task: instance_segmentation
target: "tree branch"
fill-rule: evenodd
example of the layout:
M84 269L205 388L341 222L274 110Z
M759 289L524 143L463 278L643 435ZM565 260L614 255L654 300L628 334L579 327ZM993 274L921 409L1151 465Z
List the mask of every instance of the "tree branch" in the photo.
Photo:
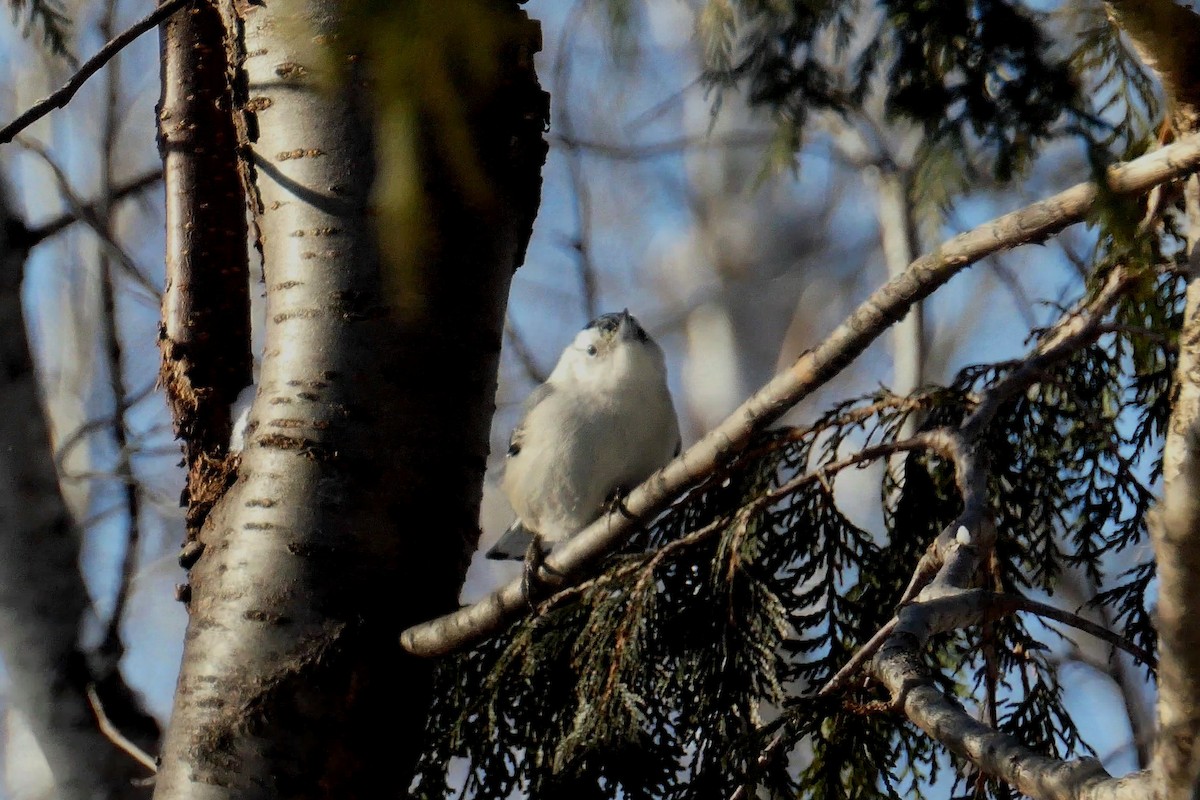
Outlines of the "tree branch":
M118 666L125 652L121 629L137 564L142 532L142 497L130 446L129 428L124 409L128 393L125 383L125 367L127 358L118 323L117 292L118 287L111 250L116 246L122 256L119 265L136 268L124 249L118 246L116 220L112 202L115 162L119 132L120 82L120 57L115 55L105 73L105 93L100 150L100 212L95 216L103 241L98 253L100 314L99 321L102 331L114 411L112 428L117 474L129 474L131 479L121 487L125 502L128 523L125 547L111 614L107 622L105 634L97 649L98 653ZM117 0L107 0L100 24L101 38L111 39ZM64 174L58 177L65 188L68 177ZM82 203L73 198L72 204L82 208Z
M0 144L9 143L21 132L56 108L62 108L70 101L82 85L114 56L130 43L159 24L177 11L196 0L166 0L152 12L106 44L75 73L62 87L36 103L11 122L0 129Z
M21 228L12 244L17 249L28 251L69 226L85 219L71 210L48 222L33 228ZM88 216L95 216L103 204L119 201L157 185L162 181L162 172L158 168L144 173L115 188L109 201L102 198L80 206Z
M535 384L543 383L548 376L547 372L541 367L524 337L514 324L510 315L505 318L504 334L508 337L508 342L515 357L522 367L530 381Z
M104 253L110 255L126 276L148 294L149 298L157 302L160 296L158 288L144 275L131 256L115 238L110 228L99 214L107 208L106 191L90 209L74 191L65 172L44 147L36 142L23 138L18 141L19 146L40 158L52 172L68 209L75 219L87 225L99 239Z
M89 684L86 689L87 698L94 714L100 731L111 742L153 773L157 772L157 766L154 759L122 733L110 720L105 711L94 684Z
M904 607L900 613L896 633L883 645L871 672L889 689L897 706L914 723L953 752L1003 780L1035 800L1132 800L1150 796L1151 773L1143 772L1117 779L1111 778L1097 760L1091 758L1063 761L1037 754L1010 736L995 731L970 716L960 705L944 695L933 682L920 651L931 636L978 622L986 615L995 595L984 590L954 591L947 587L945 594ZM971 559L972 545L959 545L956 556L948 560L947 567L961 556Z
M625 510L604 515L561 546L547 560L540 576L549 585L563 587L569 579L619 545L637 524L667 506L669 502L747 445L752 437L839 372L912 307L971 264L995 252L1043 239L1084 218L1100 194L1094 183L1083 183L1038 203L1010 213L943 243L937 250L914 261L907 270L878 289L823 341L757 392L719 426L636 489L627 497ZM432 656L450 653L494 633L529 609L519 581L513 581L473 606L403 631L401 645L415 654ZM1108 172L1108 191L1120 194L1136 194L1200 168L1200 136L1192 136Z

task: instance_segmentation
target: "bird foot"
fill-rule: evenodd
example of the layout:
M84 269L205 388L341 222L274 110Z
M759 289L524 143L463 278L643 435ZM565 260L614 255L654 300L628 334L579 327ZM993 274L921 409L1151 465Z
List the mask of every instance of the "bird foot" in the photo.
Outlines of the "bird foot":
M522 572L521 589L530 610L536 614L538 602L546 596L549 586L540 576L540 570L545 569L549 574L558 575L558 573L545 565L545 551L542 546L540 537L535 536L526 551Z
M625 498L629 495L629 490L624 487L616 487L608 497L605 503L607 513L618 512L627 519L632 521L637 519L629 510L625 503Z

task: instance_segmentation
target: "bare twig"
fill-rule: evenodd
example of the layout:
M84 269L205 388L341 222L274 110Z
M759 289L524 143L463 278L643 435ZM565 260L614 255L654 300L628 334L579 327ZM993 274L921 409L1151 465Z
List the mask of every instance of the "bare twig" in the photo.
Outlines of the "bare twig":
M577 235L567 243L576 255L581 287L581 297L585 318L590 319L596 316L597 308L595 268L591 256L591 195L584 173L580 152L574 148L568 150L566 154L576 217ZM572 44L588 7L588 0L577 0L564 26L564 33L556 54L553 66L553 95L564 99L554 107L558 109L557 126L567 138L574 138L574 126L569 104Z
M872 637L858 649L842 668L819 689L815 696L825 696L841 690L846 687L862 666L873 657L883 643L891 634L896 626L898 619L894 616L889 622L885 623Z
M106 714L96 691L94 684L89 684L86 690L89 703L97 721L99 729L104 736L117 747L132 757L152 773L157 773L157 765L156 761L130 740L113 724Z
M924 603L947 603L959 600L968 601L975 609L972 621L986 623L1015 611L1025 611L1069 625L1101 639L1151 665L1155 663L1154 656L1113 631L1062 609L1022 597L976 590L958 595L945 596ZM894 617L854 654L846 665L815 693L814 697L824 697L846 688L862 666L873 657L894 632L899 622L899 617ZM784 742L782 730L764 747L756 761L759 769L765 769L777 755ZM743 800L749 796L745 786L741 786L730 796L730 800Z
M139 483L134 468L125 413L127 392L124 379L125 355L118 327L116 298L117 284L110 249L102 246L99 253L100 279L100 323L102 330L114 411L112 429L116 452L116 473L129 475L131 479L122 486L128 520L126 541L112 609L99 651L118 664L126 649L119 630L124 616L137 563L141 534L141 499ZM103 240L116 244L116 227L111 198L114 186L114 173L118 134L118 114L120 102L120 56L116 54L105 73L105 104L103 112L100 158L101 167L100 196L101 205L97 220ZM101 38L111 39L117 0L108 0L100 25Z
M1025 243L1040 241L1083 218L1099 195L1095 184L1084 183L951 239L875 292L823 341L763 387L721 424L630 494L625 501L629 515L613 512L600 518L564 544L548 558L542 575L552 584L556 573L570 577L618 546L639 521L665 507L678 494L697 483L750 442L752 436L778 419L783 413L841 371L909 309L968 266L993 253ZM434 656L457 650L495 632L528 609L519 581L512 582L478 603L441 618L407 629L402 635L402 646L416 654ZM1108 191L1120 194L1140 194L1155 185L1200 168L1200 136L1192 136L1108 172Z
M158 24L195 0L166 0L152 12L106 44L91 58L87 60L71 78L59 89L36 103L10 123L0 128L0 145L10 142L21 132L56 108L62 108L69 102L84 83L125 47L143 34L155 28Z
M1117 633L1078 615L1053 606L1023 597L1011 595L1002 595L995 599L995 612L998 617L1012 610L1025 611L1071 626L1098 638L1136 658L1143 663L1153 668L1157 668L1157 660L1153 654L1136 645Z
M66 461L72 451L92 434L105 429L114 424L115 414L121 414L152 394L156 387L156 383L151 383L139 391L120 401L113 414L108 414L84 422L64 438L58 446L54 456L55 469L60 473L66 473Z
M71 225L84 220L74 213L69 211L46 223L21 231L13 245L25 250L29 250ZM120 201L161 183L162 179L161 169L152 169L114 188L110 197L113 202ZM93 202L82 204L81 208L94 217L101 205L106 201L103 197Z
M504 331L507 337L513 353L523 368L530 381L537 384L543 383L549 377L546 372L538 363L531 349L520 332L509 317L505 321Z
M1104 286L1096 296L1084 302L1061 319L1047 336L1043 338L1034 354L1024 361L1022 365L984 392L980 402L960 427L967 439L975 439L990 422L1004 402L1037 382L1050 366L1063 360L1093 341L1103 332L1103 317L1137 278L1136 274L1119 266L1111 272Z
M1004 613L1005 604L1016 600L983 590L954 590L947 584L943 595L908 606L900 611L896 633L883 645L872 666L872 673L889 689L899 709L930 736L986 772L1000 778L1036 800L1120 798L1131 800L1148 796L1151 773L1141 773L1113 780L1095 758L1064 761L1035 753L1010 736L995 731L969 715L960 705L944 695L932 680L919 651L932 635L976 623L990 615ZM957 554L970 560L978 555L965 546Z
M105 211L103 195L90 209L79 197L72 188L69 178L63 169L44 147L38 143L21 137L17 143L24 149L38 156L53 173L67 207L75 218L88 226L98 238L107 253L112 256L123 272L157 304L160 296L158 288L145 276L129 254L115 238L107 225L96 213Z
M1112 647L1105 648L1105 658L1099 659L1087 649L1075 644L1073 660L1088 665L1114 683L1119 691L1129 721L1133 746L1138 768L1146 768L1151 762L1151 748L1154 738L1155 723L1152 705L1144 693L1144 686L1136 669L1131 669L1125 658ZM1067 569L1060 576L1056 593L1062 597L1065 607L1077 607L1077 614L1099 591L1091 578L1084 570ZM1110 629L1115 628L1112 610L1102 603L1090 608L1100 626ZM1109 763L1109 758L1103 758L1104 763Z

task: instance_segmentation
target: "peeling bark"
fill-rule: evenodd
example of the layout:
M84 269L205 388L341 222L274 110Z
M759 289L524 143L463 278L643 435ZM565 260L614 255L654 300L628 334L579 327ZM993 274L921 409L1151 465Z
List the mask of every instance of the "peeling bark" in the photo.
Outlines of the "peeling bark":
M188 477L182 502L187 506L188 539L194 538L212 506L228 486L232 476L224 460L231 433L230 405L251 379L246 203L240 171L223 20L214 3L202 2L178 12L161 27L162 96L159 108L159 132L166 187L167 276L160 341L162 360L160 379L171 407L176 433L182 440Z
M453 607L479 534L477 523L508 283L523 254L538 201L546 101L531 67L537 27L506 2L513 38L494 94L463 93L472 146L499 202L480 207L453 184L455 169L434 123L420 119L417 154L425 229L388 231L393 252L398 238L411 241L404 265L382 261L373 231L371 103L360 61L334 92L320 82L327 43L336 37L340 5L329 0L222 5L231 30L242 30L257 189L267 292L266 340L260 382L235 483L206 520L193 553L191 615L173 717L165 745L156 798L403 797L422 741L430 695L430 664L402 652L396 634L405 626ZM413 286L398 269L418 270L420 295L398 295L396 286Z

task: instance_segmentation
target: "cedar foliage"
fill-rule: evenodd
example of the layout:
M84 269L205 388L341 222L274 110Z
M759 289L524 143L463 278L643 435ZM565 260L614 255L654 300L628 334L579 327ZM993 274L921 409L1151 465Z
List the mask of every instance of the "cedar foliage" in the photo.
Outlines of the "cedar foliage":
M842 692L818 698L815 693L891 615L923 551L961 509L951 465L925 450L907 454L902 486L885 470L880 493L885 530L866 532L845 516L831 492L841 460L862 449L895 442L907 417L918 414L923 429L958 425L985 393L1024 362L966 367L951 382L903 399L884 390L837 405L808 427L775 429L656 519L589 581L544 603L539 615L440 665L430 744L414 786L419 797L507 797L725 797L746 782L771 796L826 798L925 797L937 781L952 781L955 797L1012 797L1008 787L945 768L949 754L886 707L880 690L859 680ZM1096 4L1059 17L1005 0L882 0L870 11L864 3L709 0L697 23L715 94L736 87L777 121L782 142L801 148L808 119L818 111L852 115L880 91L888 116L917 124L925 132L913 195L948 208L982 168L1002 183L1024 172L1050 140L1075 137L1095 167L1146 151L1160 110L1155 87ZM975 442L988 469L988 502L999 532L992 587L1012 594L1052 594L1063 569L1079 569L1101 589L1091 603L1108 607L1123 636L1152 653L1156 636L1143 596L1154 575L1154 562L1130 560L1147 542L1146 523L1169 406L1183 285L1171 267L1182 246L1168 219L1161 236L1137 234L1138 206L1111 201L1098 215L1090 294L1118 264L1142 277L1109 314L1106 333L1043 371L1033 385L1009 398ZM993 705L997 727L1039 751L1063 757L1092 753L1067 709L1045 642L1054 626L1015 616L939 639L929 655L947 691L980 709ZM451 756L466 760L466 785L447 785ZM775 757L760 765L758 756L778 737Z
M66 59L74 67L74 59L69 50L69 43L71 22L60 0L8 0L14 22L21 25L22 34L27 37L33 34L35 27L39 30L43 46L52 54Z
M683 498L589 583L491 642L442 664L432 726L438 737L423 761L418 795L455 797L462 786L443 792L447 754L467 757L471 766L465 797L502 797L520 788L534 796L631 797L727 797L746 776L784 797L923 797L946 755L929 738L873 703L887 699L868 685L826 699L812 696L889 617L922 551L959 510L951 468L935 456L910 455L902 492L883 487L886 533L877 537L853 524L838 508L827 481L805 478L854 449L894 441L904 418L918 409L926 411L925 428L958 423L979 394L1021 364L1016 363L966 368L947 387L929 388L911 403L884 391L840 404L809 427L775 429L745 456ZM991 463L989 499L999 531L997 579L1008 593L1051 592L1063 567L1081 566L1111 586L1095 600L1113 606L1126 637L1153 651L1154 630L1141 598L1154 563L1109 576L1104 555L1142 544L1156 450L1140 445L1162 431L1173 355L1169 347L1149 346L1134 334L1110 333L1058 366L1035 387L1007 402L979 441L979 452ZM1055 668L1026 619L1013 616L993 625L999 728L1049 755L1091 753L1064 706ZM943 639L932 656L941 666L948 692L982 699L988 666L978 630ZM1147 299L1123 304L1113 315L1161 314L1154 327L1165 330L1181 307L1181 281L1168 275L1148 280ZM779 761L760 771L757 755L776 733L808 759L797 777ZM962 796L975 796L976 784L958 780ZM987 796L1007 797L1004 787L987 784Z

